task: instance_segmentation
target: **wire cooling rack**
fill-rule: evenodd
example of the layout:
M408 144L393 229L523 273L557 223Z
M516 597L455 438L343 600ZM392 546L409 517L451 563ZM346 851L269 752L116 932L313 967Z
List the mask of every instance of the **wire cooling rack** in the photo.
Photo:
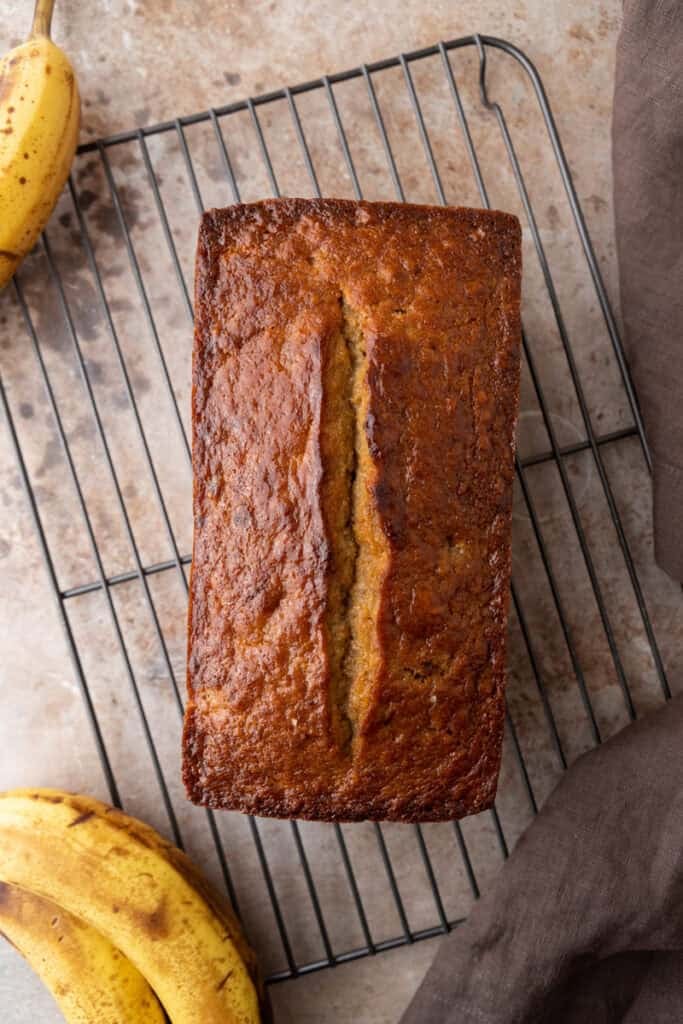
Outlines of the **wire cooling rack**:
M231 895L261 956L271 983L446 932L463 919L568 763L670 693L669 678L682 645L680 595L653 567L649 523L649 455L615 320L544 89L532 62L511 44L494 38L470 36L204 112L81 145L69 185L50 227L0 303L3 344L2 405L110 800L153 822L193 855ZM282 193L493 205L518 212L524 225L525 273L522 400L516 478L506 743L498 799L494 810L460 823L418 826L276 822L208 812L187 805L179 779L187 573L191 541L189 407L192 266L198 214L206 207ZM84 789L96 784L75 772Z

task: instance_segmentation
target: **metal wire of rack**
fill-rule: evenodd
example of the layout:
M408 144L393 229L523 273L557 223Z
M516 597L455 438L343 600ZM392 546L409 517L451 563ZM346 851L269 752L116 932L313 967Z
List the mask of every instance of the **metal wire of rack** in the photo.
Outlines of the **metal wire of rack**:
M663 600L644 577L642 544L635 536L610 452L623 449L646 483L651 461L615 320L542 81L528 57L506 41L473 35L186 117L82 144L57 227L52 224L6 302L32 352L31 387L41 388L58 452L52 471L59 479L55 501L42 493L31 441L17 414L27 378L0 380L2 407L110 799L115 805L154 807L153 814L175 842L211 864L259 945L268 927L277 940L265 957L271 983L447 932L460 922L483 887L489 858L498 865L552 783L575 756L672 691L661 637ZM500 156L492 174L484 171L495 128L547 300L567 394L578 426L572 436L556 409L557 382L532 328L523 335L526 398L540 442L516 456L522 547L536 567L529 583L516 561L512 589L510 697L506 720L506 757L498 804L480 819L442 827L326 826L266 822L186 808L177 781L178 743L167 756L153 701L168 700L182 716L183 608L187 592L188 532L176 508L189 503L189 444L178 364L168 336L189 339L193 308L188 283L194 232L183 234L164 188L171 141L190 205L183 208L189 224L205 209L206 192L219 188L215 158L232 202L242 202L245 182L261 173L265 192L281 195L280 165L300 160L311 195L324 194L323 176L344 175L354 197L364 197L359 159L381 160L396 199L410 198L400 120L386 115L390 96L402 87L433 193L441 204L448 201L442 138L430 124L416 72L428 62L431 83L440 75L440 109L447 105L481 203L487 206L502 177ZM503 106L489 97L487 57L497 51L512 59L535 98L568 209L572 259L585 261L590 293L624 402L623 421L602 432L565 311L518 148ZM125 736L118 755L99 676L98 650L112 643L147 758L138 796L127 775ZM605 507L611 529L606 562L619 562L618 581L628 592L627 629L615 609L616 584L606 569L602 524L586 511L584 489ZM159 246L149 255L130 207L130 179L155 217ZM465 102L456 60L463 52L476 58L479 127ZM323 100L333 139L318 143L299 106L308 94ZM91 348L106 343L118 388L113 405L104 396ZM345 118L338 96L344 82L364 89L368 119ZM125 455L134 448L148 478L141 504L126 482ZM72 364L70 376L54 359L49 340L57 320ZM597 629L605 647L598 666L588 665L583 633ZM635 631L648 668L648 692L635 679L632 638ZM143 399L140 348L155 367L154 398ZM64 250L67 243L78 250L80 281L89 281L85 305ZM583 583L568 594L562 546L566 545ZM126 286L123 300L111 269L124 255ZM240 116L252 134L248 147L233 141ZM96 232L89 210L96 202L106 228L107 238ZM114 405L129 430L123 443L112 426ZM151 696L149 662L165 696ZM166 140L161 162L150 149L157 136ZM555 494L563 513L546 509L549 491ZM90 425L74 427L73 402ZM596 674L609 671L610 687L596 687ZM72 611L90 600L98 602L96 613ZM118 153L127 169L123 185L113 157ZM461 895L452 898L448 884L455 871ZM69 513L61 512L63 488L70 488ZM234 875L250 857L255 863L237 882ZM134 615L122 595L135 586ZM207 128L210 136L188 138L195 126ZM42 293L51 294L47 312L39 312ZM174 596L161 587L161 580L173 580ZM580 740L573 736L571 722L580 720ZM264 126L263 118L273 108L278 115ZM164 428L155 427L164 403ZM152 539L144 532L153 512ZM98 192L83 186L97 179ZM273 133L282 145L274 155Z

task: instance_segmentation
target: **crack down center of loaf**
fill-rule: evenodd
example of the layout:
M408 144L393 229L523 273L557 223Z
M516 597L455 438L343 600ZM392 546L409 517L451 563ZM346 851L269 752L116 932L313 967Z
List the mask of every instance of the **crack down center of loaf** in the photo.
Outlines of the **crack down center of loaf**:
M370 454L365 428L369 402L367 342L359 315L340 293L339 302L339 326L329 339L323 357L323 398L320 431L323 472L321 503L330 548L328 598L324 627L329 665L329 697L335 738L340 748L349 749L360 730L373 683L380 670L381 648L378 632L381 590L388 566L389 550L372 497L377 472Z

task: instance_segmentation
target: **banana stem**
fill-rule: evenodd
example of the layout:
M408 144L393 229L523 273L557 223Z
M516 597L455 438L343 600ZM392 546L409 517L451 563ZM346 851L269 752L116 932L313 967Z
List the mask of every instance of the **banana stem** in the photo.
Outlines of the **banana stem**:
M32 25L29 38L45 37L49 38L55 0L36 0Z

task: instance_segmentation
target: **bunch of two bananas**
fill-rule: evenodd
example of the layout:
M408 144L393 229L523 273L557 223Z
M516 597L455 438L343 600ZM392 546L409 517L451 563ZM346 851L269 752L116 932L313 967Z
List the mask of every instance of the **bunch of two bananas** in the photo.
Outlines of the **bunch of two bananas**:
M45 789L16 791L0 795L0 930L21 952L50 989L67 1020L79 1024L159 1024L166 1020L161 1006L173 1024L258 1024L264 1001L253 954L247 946L229 904L210 888L189 859L150 827L94 799Z

